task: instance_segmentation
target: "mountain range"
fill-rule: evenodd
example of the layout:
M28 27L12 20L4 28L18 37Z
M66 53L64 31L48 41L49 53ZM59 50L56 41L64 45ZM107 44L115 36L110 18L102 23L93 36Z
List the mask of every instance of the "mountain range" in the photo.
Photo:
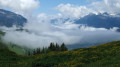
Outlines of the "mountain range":
M25 26L24 25L27 21L27 19L22 16L18 14L14 13L13 12L2 9L0 9L0 26L13 27L11 26L15 25L19 27Z
M120 28L120 16L118 13L117 16L115 16L111 15L106 12L104 13L100 13L96 15L97 14L90 14L77 20L75 20L75 24L81 24L92 27L99 28L104 28L109 29L115 27L116 27Z
M109 29L115 27L116 27L120 28L120 14L117 14L117 16L110 15L109 13L105 12L106 13L92 14L93 13L89 14L88 15L74 21L75 24L80 24L92 27L99 28L104 28ZM0 9L0 26L4 26L11 27L14 25L22 27L22 25L23 27L26 22L27 24L27 19L24 17L20 15L13 12L2 9ZM61 22L65 22L64 23L70 19L63 19L65 20L61 19L57 20L58 19L54 19L50 21L52 22L50 23L56 23L57 21Z

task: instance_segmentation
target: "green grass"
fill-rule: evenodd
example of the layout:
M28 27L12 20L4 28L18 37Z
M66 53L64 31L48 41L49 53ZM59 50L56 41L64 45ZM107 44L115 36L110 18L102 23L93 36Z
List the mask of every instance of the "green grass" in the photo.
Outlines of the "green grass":
M11 51L12 51L19 55L25 55L27 50L27 48L16 45L11 45L8 43L4 43L1 39L0 41L0 46L8 49Z
M3 47L10 49L9 50L14 52L18 54L19 55L25 55L26 54L26 50L29 48L22 47L11 43L4 43L1 38L1 37L5 35L5 32L4 32L0 30L0 46Z
M18 54L19 55L25 55L26 51L25 49L19 46L15 45L13 47L9 45L6 46L10 49L8 50L10 50Z
M117 56L110 58L112 57L106 58L105 59L95 62L85 65L83 66L86 67L96 67L94 66L99 67L120 67L120 54L116 55Z
M45 54L36 55L28 56L22 56L18 55L13 52L9 51L9 50L4 48L0 48L0 67L120 67L120 41L115 41L113 42L112 42L96 46L88 48L82 48L74 50L62 52L52 52Z

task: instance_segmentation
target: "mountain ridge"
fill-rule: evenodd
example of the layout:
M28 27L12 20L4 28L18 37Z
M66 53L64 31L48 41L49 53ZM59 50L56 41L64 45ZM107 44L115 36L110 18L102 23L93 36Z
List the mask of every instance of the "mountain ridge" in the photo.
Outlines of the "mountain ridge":
M109 29L115 27L116 27L120 28L120 16L113 16L109 14L106 12L104 13L100 13L96 15L97 14L89 14L86 16L79 19L74 22L76 24L83 24L84 25L93 27L98 28L104 28Z
M15 25L19 27L23 27L26 22L27 24L27 19L22 16L18 14L13 13L13 12L2 9L0 9L0 26L13 27L11 26Z

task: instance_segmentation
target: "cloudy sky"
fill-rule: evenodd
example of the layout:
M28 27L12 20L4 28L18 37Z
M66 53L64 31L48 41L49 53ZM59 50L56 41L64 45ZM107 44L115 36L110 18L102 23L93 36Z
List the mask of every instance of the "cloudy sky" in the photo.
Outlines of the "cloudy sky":
M72 18L76 18L86 15L91 12L95 13L102 12L116 13L119 12L120 8L120 1L118 0L0 0L0 8L2 8L13 11L19 14L25 15L29 14L27 15L31 14L31 12L35 15L41 14L54 15L58 15L56 14L60 15L71 16Z
M93 2L94 1L101 1L99 0L51 0L53 1L49 0L40 0L40 7L37 12L37 13L41 12L41 13L54 14L58 12L57 10L56 12L54 8L59 5L62 4L70 4L78 6L84 6L89 4ZM45 8L42 8L43 7Z
M67 45L78 44L82 42L92 42L90 43L99 42L106 42L110 41L119 40L120 38L120 34L117 32L115 32L115 28L108 30L104 28L99 28L87 27L83 26L79 27L81 25L76 24L75 25L73 20L78 19L87 15L91 13L97 14L100 13L107 12L110 14L115 14L119 13L120 9L120 0L0 0L0 8L3 9L9 10L18 14L20 14L27 18L28 19L28 23L23 27L31 32L29 33L24 31L22 32L15 31L13 30L17 28L15 27L9 28L9 31L7 31L6 35L3 38L4 40L8 42L12 42L16 44L29 46L29 45L33 47L39 47L48 46L50 42L61 43L65 42ZM51 24L51 20L53 19L57 19L58 21L55 23L57 24ZM63 22L66 18L70 18L69 20L63 23ZM8 28L3 27L1 27L6 29L8 30Z

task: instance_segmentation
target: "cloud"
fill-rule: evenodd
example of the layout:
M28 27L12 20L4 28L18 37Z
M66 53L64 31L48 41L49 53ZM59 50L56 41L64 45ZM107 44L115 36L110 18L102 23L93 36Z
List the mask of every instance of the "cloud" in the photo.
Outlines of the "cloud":
M21 14L25 16L26 16L26 13L30 13L31 12L35 9L39 7L39 0L0 0L0 6L4 8L9 8L16 12L16 13Z
M54 26L55 25L50 24L47 22L42 23L40 22L32 22L30 25L30 23L23 28L29 30L29 32L23 31L16 31L14 30L18 28L16 27L8 28L4 27L0 29L4 29L5 32L6 30L6 34L3 38L4 41L7 42L11 42L15 44L17 44L22 46L31 47L29 48L45 47L49 46L50 42L52 42L60 44L64 42L65 44L70 45L86 43L92 43L90 44L97 43L102 43L112 41L119 40L120 38L120 34L114 30L116 30L116 28L114 28L110 30L108 30L104 28L96 28L84 26L79 25L75 24L68 23L66 24Z
M90 4L82 6L79 6L71 4L67 3L69 4L60 4L55 8L60 11L60 12L63 16L61 17L67 17L68 19L68 17L73 19L77 19L85 16L89 14L90 13L94 13L95 14L107 12L111 14L113 14L120 13L119 10L120 12L120 0L104 0L100 1L94 1Z
M97 11L100 12L104 13L102 12L115 13L120 13L119 10L120 12L120 0L105 0L101 1L94 2L91 4L91 8L92 8Z
M29 31L30 32L22 31L16 31L14 30L18 28L15 27L10 29L11 28L3 28L4 30L6 29L6 34L3 38L4 41L9 43L10 42L15 43L13 44L18 44L18 45L30 47L30 48L45 47L49 46L49 45L51 42L58 43L60 44L64 42L64 43L69 44L73 44L77 42L77 41L81 39L78 37L79 36L68 34L67 32L63 32L65 31L60 29L58 30L59 29L52 27L54 26L47 26L43 24L39 25L41 24L35 23L35 25L27 27Z
M77 18L84 17L84 16L89 14L90 13L97 13L95 11L91 9L86 7L87 6L78 6L70 4L61 4L57 6L56 9L57 9L66 17L73 18Z

